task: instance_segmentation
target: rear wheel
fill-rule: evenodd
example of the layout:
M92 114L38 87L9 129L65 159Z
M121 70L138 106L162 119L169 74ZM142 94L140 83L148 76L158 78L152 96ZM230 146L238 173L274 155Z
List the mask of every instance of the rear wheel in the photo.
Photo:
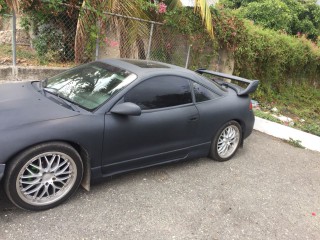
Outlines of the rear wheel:
M66 143L48 143L39 145L31 148L18 155L9 165L6 174L4 185L5 190L8 197L14 204L21 208L29 210L44 210L52 208L60 204L72 195L78 187L82 178L83 168L81 158L76 150Z
M233 157L234 153L235 154L239 147L242 137L242 131L241 127L239 123L235 121L230 121L222 126L218 132L218 133L214 138L212 142L210 153L210 157L217 161L226 161Z

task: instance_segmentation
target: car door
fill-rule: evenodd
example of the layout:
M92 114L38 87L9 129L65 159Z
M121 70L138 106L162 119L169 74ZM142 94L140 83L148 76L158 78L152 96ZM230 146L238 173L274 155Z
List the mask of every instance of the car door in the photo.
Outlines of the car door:
M105 123L104 142L102 170L105 175L130 169L136 169L145 166L158 164L162 162L179 160L186 158L193 144L193 139L198 123L199 116L198 111L193 102L191 93L189 80L178 76L159 76L145 80L126 93L120 102L131 102L137 104L142 110L141 116L125 116L112 113L105 114Z

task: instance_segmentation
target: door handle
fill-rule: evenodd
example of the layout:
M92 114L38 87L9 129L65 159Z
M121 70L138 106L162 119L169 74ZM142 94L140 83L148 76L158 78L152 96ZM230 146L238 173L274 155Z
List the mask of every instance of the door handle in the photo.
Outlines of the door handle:
M191 121L197 121L198 120L198 116L192 116L188 119Z

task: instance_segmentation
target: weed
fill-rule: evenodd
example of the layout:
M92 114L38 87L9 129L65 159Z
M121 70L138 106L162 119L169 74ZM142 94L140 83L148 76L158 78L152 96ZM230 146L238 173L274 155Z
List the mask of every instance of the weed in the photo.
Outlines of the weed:
M306 148L302 145L300 140L295 140L291 138L288 139L290 140L286 140L284 141L295 147L302 148L302 149Z
M281 123L281 121L275 117L270 114L271 113L260 111L262 110L254 110L254 115L261 118L274 122L282 124Z

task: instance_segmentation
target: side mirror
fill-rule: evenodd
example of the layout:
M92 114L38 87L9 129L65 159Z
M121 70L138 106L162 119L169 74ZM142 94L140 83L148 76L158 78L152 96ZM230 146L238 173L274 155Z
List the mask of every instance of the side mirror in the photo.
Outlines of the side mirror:
M111 113L122 115L131 116L137 116L141 115L141 108L137 105L133 103L129 102L124 102L126 103L122 103L115 106L111 109Z

